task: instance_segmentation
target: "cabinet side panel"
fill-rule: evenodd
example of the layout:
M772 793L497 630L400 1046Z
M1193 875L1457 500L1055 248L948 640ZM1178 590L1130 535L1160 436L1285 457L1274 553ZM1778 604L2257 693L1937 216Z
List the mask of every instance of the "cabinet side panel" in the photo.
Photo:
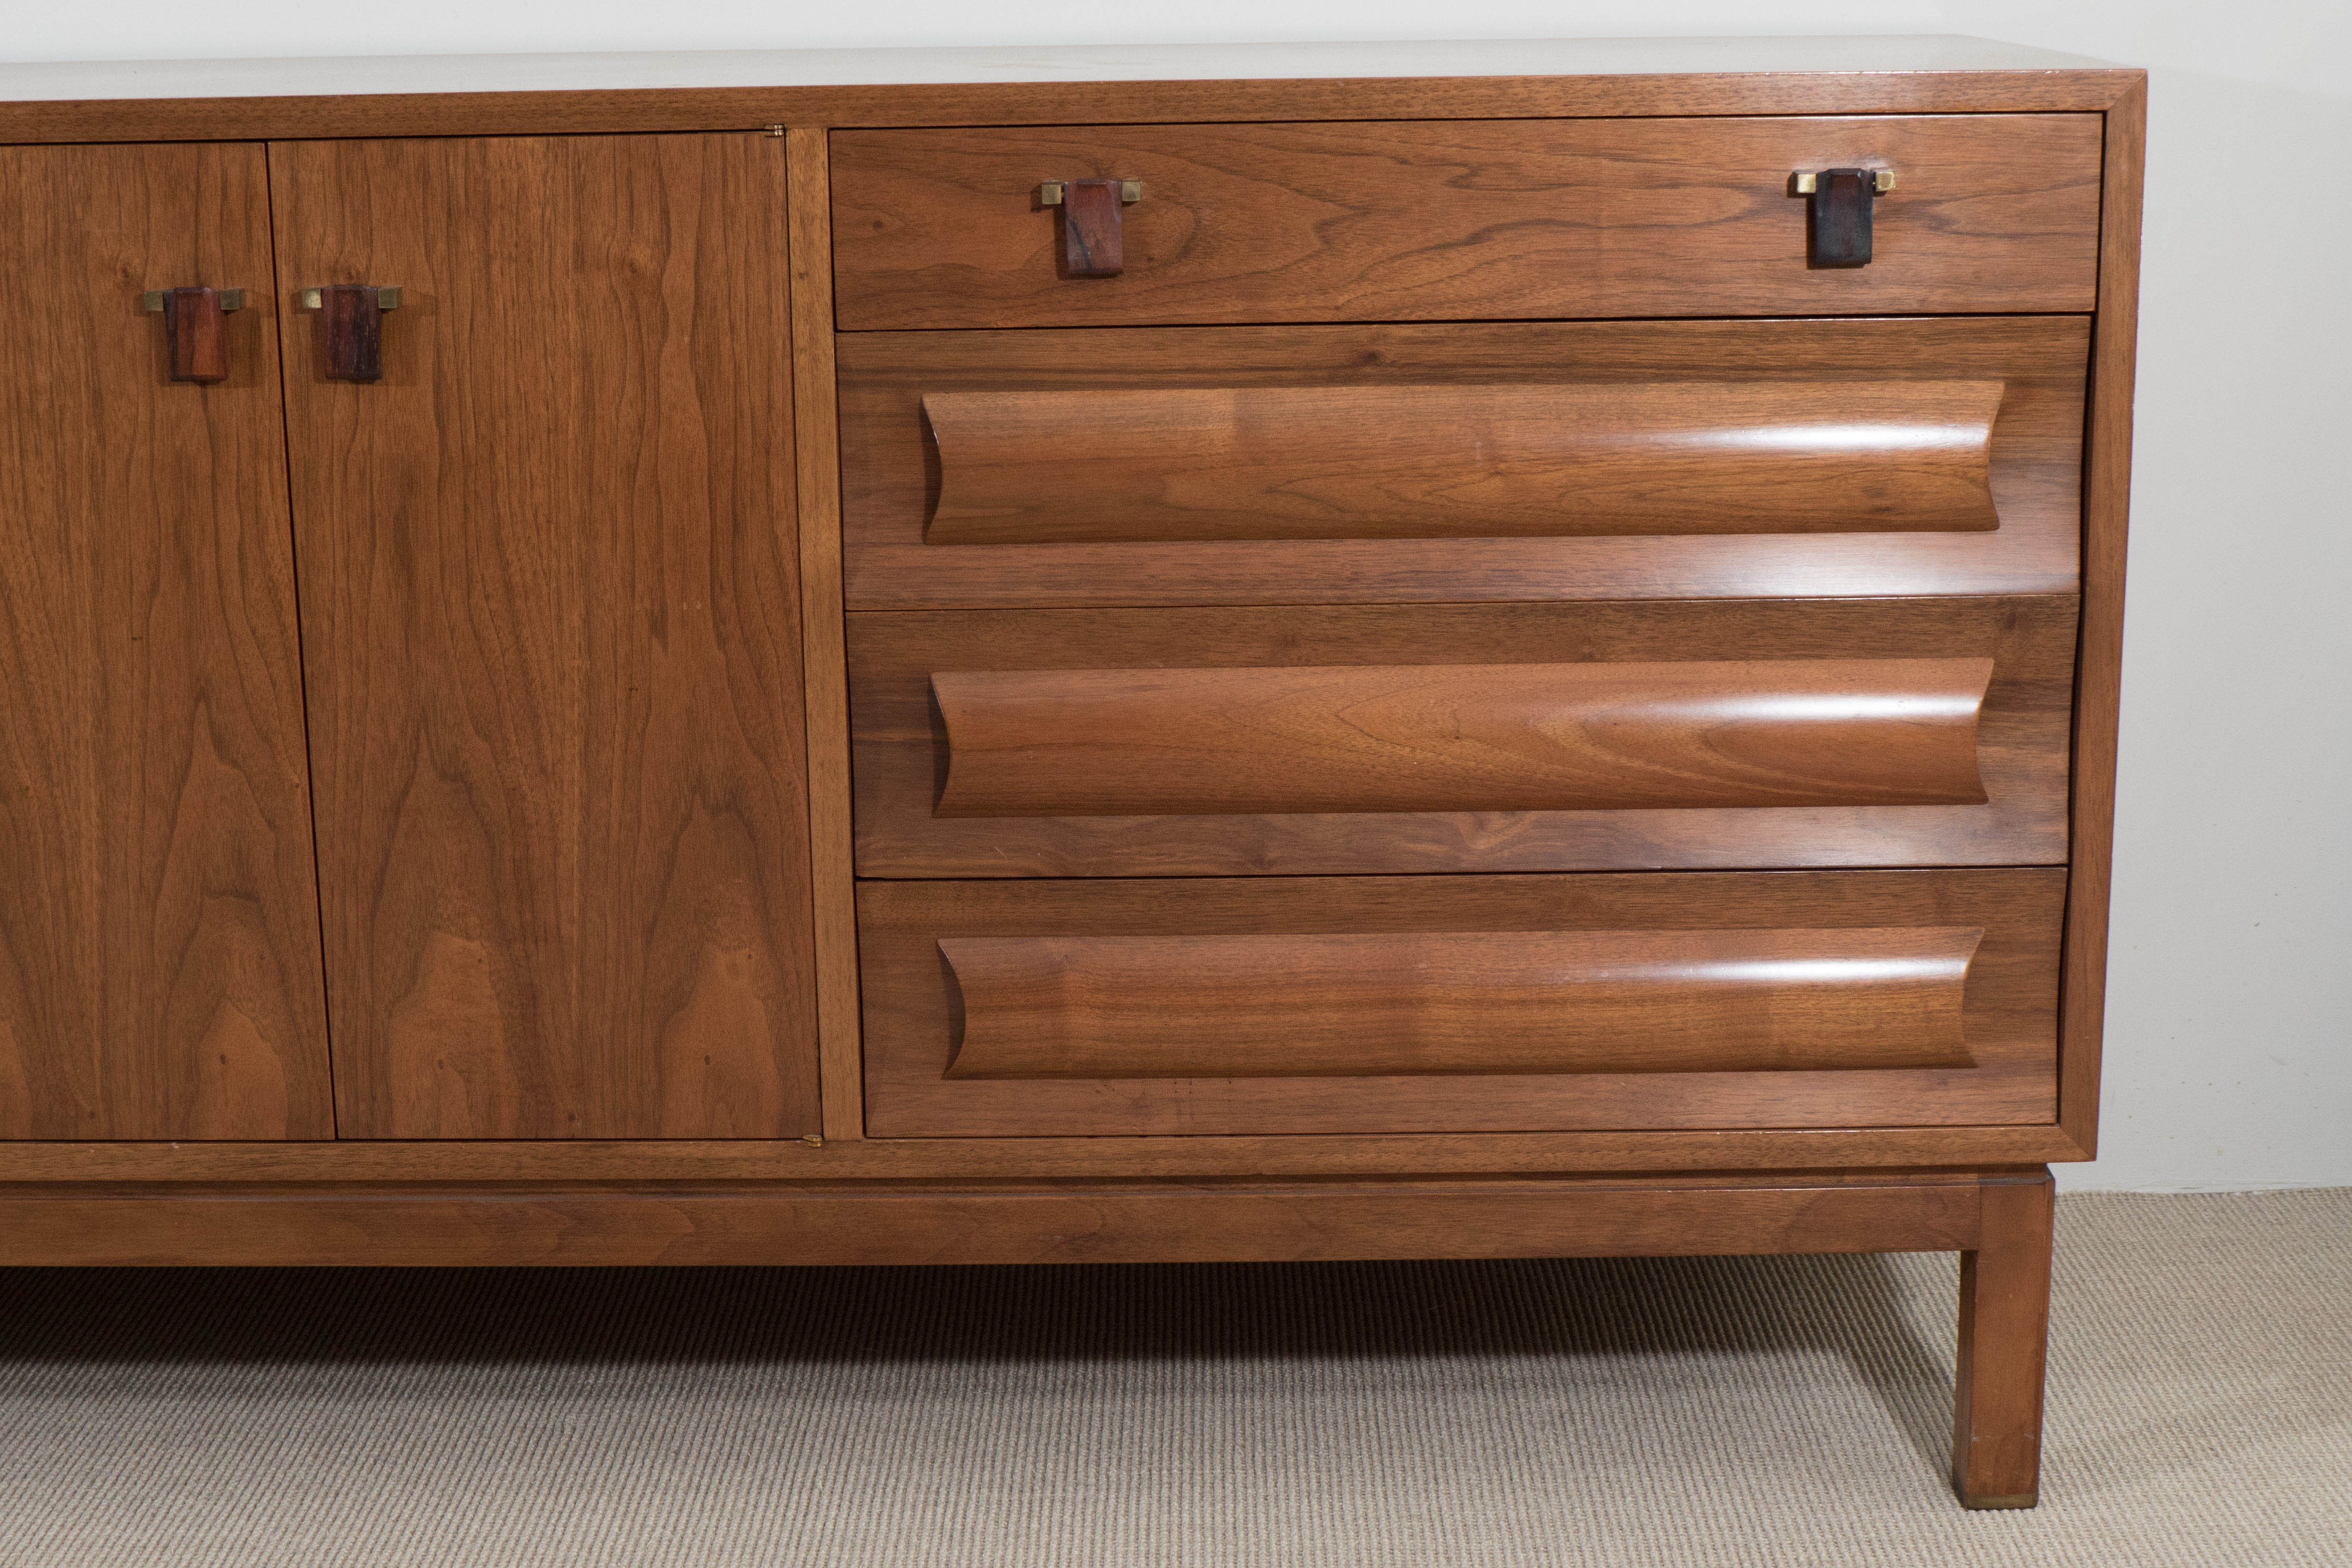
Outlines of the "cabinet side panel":
M273 313L269 310L268 196L261 146L0 147L0 263L15 300L0 323L0 1138L274 1139L332 1134ZM255 306L225 315L226 380L173 383L162 318L142 310L143 290L197 286L249 289Z
M2072 865L2063 973L2061 1121L2087 1159L2095 1155L2112 858L2137 315L2146 91L2142 81L2106 113L2098 307L2086 450L2083 602L2073 756Z
M385 316L381 382L327 381L317 315L292 318L288 386L315 757L341 1133L359 1137L777 1137L816 1130L816 1087L782 150L772 137L737 135L280 143L272 147L283 295L333 281L402 288L400 308Z

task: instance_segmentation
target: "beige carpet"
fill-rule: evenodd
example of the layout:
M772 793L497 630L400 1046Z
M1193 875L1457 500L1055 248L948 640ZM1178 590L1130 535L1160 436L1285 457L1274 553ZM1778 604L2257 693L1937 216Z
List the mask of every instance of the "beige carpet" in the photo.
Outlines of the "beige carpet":
M1965 1513L1944 1489L1955 1260L1925 1257L950 1270L334 1273L0 1272L0 1563L11 1568L403 1564L980 1565L1421 1565L2008 1564L2352 1566L2352 1189L2254 1195L2081 1196L2063 1200L2044 1505L2034 1513Z

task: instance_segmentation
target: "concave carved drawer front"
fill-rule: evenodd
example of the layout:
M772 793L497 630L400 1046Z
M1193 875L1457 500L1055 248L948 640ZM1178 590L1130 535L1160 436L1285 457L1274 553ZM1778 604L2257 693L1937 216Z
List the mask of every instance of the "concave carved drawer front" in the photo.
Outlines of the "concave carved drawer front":
M831 137L838 321L848 330L1278 321L2089 310L2095 300L2102 117L2087 114L1368 122L850 131ZM1807 207L1791 175L1842 165L1893 170L1896 186L1874 202L1873 258L1865 267L1811 267ZM1123 259L1118 277L1075 276L1063 258L1064 210L1040 204L1041 183L1088 179L1140 182L1139 198L1118 215Z
M2077 581L2085 321L2049 318L1940 321L1633 322L841 335L844 521L854 608L2072 592Z
M2063 870L1979 871L889 883L861 887L870 1131L884 1136L1394 1131L1972 1124L2047 1121L2053 1115L2054 1005Z
M879 877L1204 875L2063 862L2074 603L2066 597L1979 599L855 615L850 637L859 871Z
M1990 436L2005 388L1998 380L1727 383L1667 381L1613 386L1475 384L1436 387L1291 387L937 393L922 400L942 476L927 537L936 543L1227 542L1244 540L1991 531L1999 525L1989 485Z
M944 725L949 772L933 805L939 817L1105 816L1983 805L1978 761L1979 722L1994 661L1977 658L1370 666L934 673L931 694Z

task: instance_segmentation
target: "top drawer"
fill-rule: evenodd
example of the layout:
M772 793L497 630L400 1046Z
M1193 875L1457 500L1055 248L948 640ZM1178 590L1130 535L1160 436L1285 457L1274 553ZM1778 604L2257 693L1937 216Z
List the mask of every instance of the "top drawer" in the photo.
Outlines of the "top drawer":
M2091 310L2095 298L2102 121L2097 114L1979 115L999 128L839 132L831 138L838 325L847 330L1307 321ZM1795 173L1848 166L1893 171L1896 187L1874 202L1873 260L1856 268L1809 265L1807 200L1794 194ZM1069 277L1061 262L1061 209L1041 205L1041 184L1091 179L1140 182L1142 198L1122 210L1124 269L1118 277Z

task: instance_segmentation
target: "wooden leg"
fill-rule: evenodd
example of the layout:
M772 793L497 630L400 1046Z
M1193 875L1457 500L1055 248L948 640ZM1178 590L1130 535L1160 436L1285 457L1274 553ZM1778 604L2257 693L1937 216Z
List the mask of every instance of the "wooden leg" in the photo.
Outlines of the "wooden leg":
M1973 1509L2032 1508L2037 1501L2053 1237L2053 1186L2046 1169L2036 1176L1989 1181L1982 1190L1982 1224L1978 1250L1962 1253L1953 1457L1954 1485L1961 1502Z

